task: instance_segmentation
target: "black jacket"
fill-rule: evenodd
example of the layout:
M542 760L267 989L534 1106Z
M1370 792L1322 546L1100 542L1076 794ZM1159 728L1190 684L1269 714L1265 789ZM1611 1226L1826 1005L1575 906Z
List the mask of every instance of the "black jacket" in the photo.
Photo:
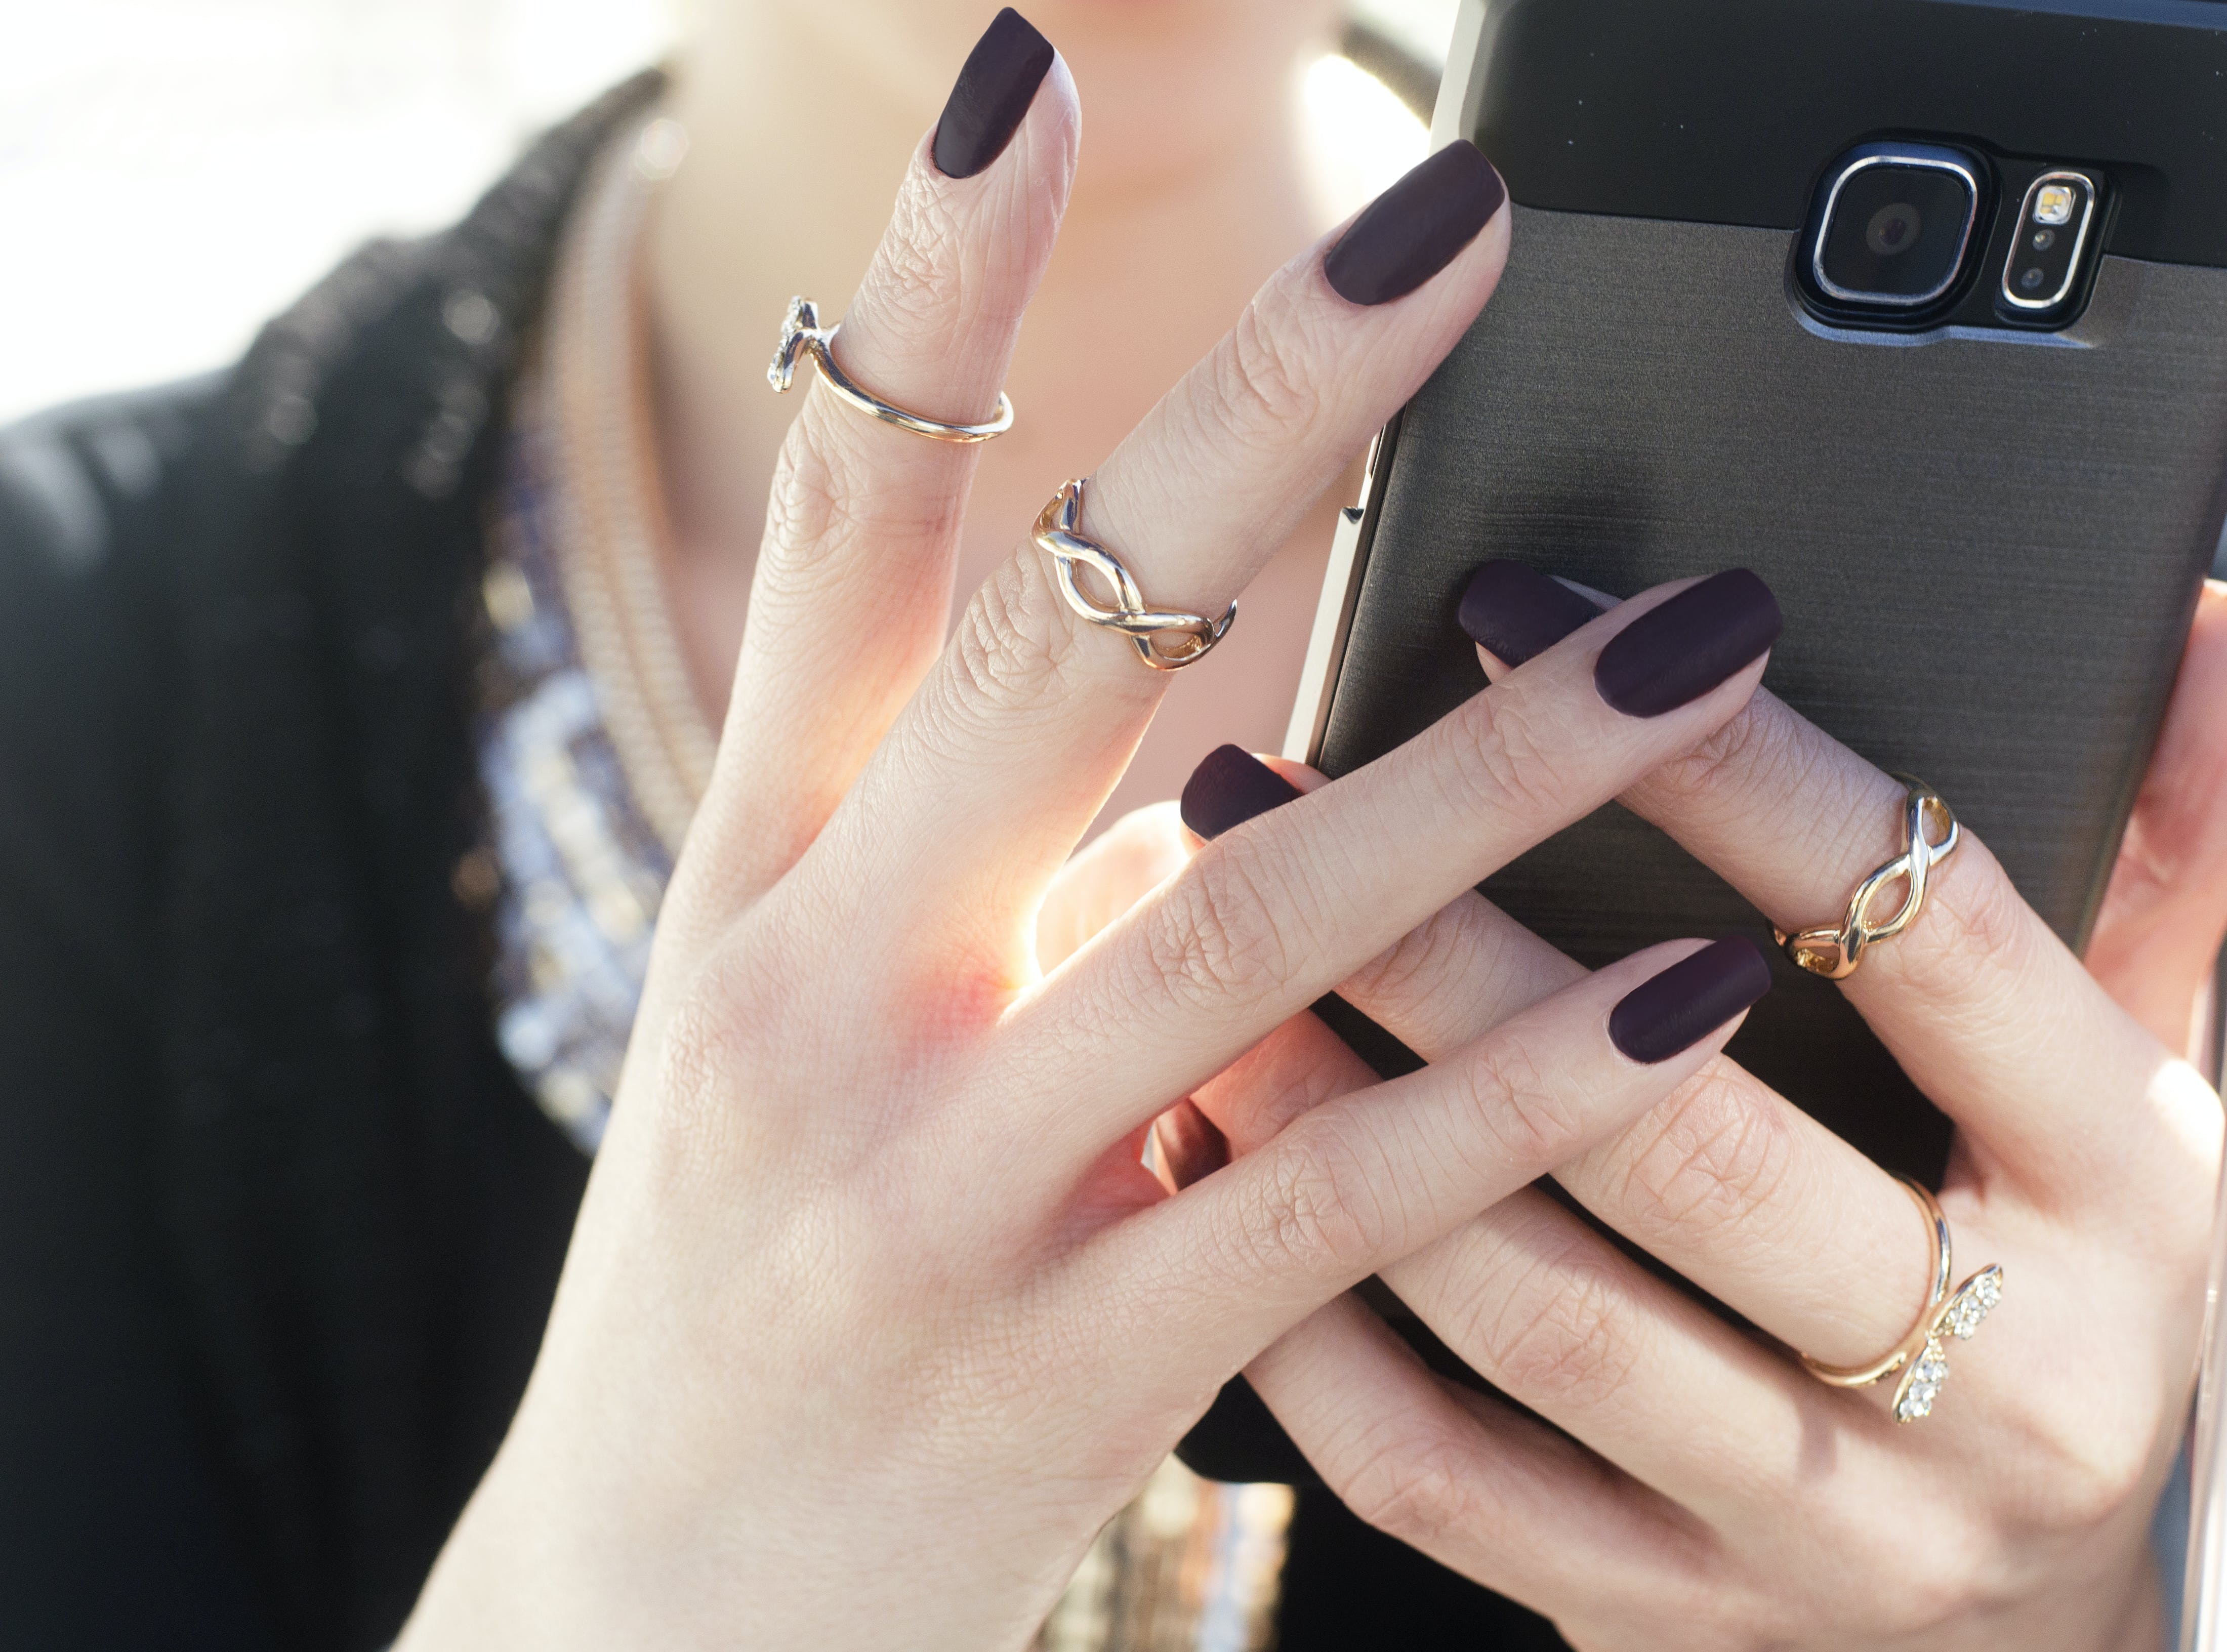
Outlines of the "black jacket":
M421 243L367 247L265 330L237 369L216 380L67 409L0 434L0 1642L10 1647L376 1647L392 1636L516 1403L546 1312L586 1167L523 1093L492 1042L484 919L452 893L453 868L475 842L470 679L483 521L509 372L540 300L563 213L599 137L656 86L644 76L553 132L455 229Z
M453 230L420 243L367 247L267 329L233 372L164 391L80 405L0 432L0 1649L377 1649L394 1635L450 1526L492 1456L529 1370L587 1167L526 1094L494 1044L483 878L456 876L481 827L470 732L483 531L511 372L545 288L563 215L598 141L658 87L641 76L550 135ZM1456 1632L1471 1645L1557 1645L1548 1631L1362 1527L1314 1491L1293 1533L1284 1647L1418 1644Z

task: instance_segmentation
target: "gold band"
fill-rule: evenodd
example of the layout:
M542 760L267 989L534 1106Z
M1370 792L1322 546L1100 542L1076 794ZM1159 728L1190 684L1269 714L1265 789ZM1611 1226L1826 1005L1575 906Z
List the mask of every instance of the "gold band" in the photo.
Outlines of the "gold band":
M1956 852L1962 828L1944 800L1923 781L1906 775L1896 775L1908 788L1903 818L1903 852L1867 876L1852 895L1841 924L1809 929L1790 935L1774 928L1774 937L1793 963L1809 973L1838 981L1854 973L1868 946L1898 934L1917 918L1926 899L1931 871ZM1871 922L1868 908L1887 884L1906 880L1906 890L1901 908L1884 923ZM1928 832L1937 826L1943 832L1937 842Z
M1929 1296L1908 1334L1879 1359L1854 1366L1839 1367L1824 1364L1804 1354L1801 1361L1810 1374L1831 1387L1867 1387L1897 1370L1924 1347L1937 1313L1948 1297L1952 1263L1951 1239L1946 1220L1931 1192L1912 1178L1900 1177L1899 1181L1918 1207L1926 1221L1930 1248Z
M845 373L834 360L832 348L841 324L821 330L814 303L801 296L792 298L767 378L777 393L789 389L799 354L809 354L818 366L823 382L838 396L870 417L930 439L962 443L980 443L1007 432L1014 423L1014 412L1010 400L1001 391L992 419L984 424L952 424L927 418L880 399Z
M1952 1247L1949 1227L1934 1196L1914 1179L1900 1179L1927 1221L1931 1253L1929 1298L1907 1335L1879 1359L1854 1366L1830 1366L1803 1354L1798 1356L1809 1373L1830 1387L1854 1388L1869 1386L1907 1367L1892 1401L1892 1414L1898 1424L1926 1417L1949 1372L1943 1339L1949 1335L1967 1341L2001 1298L2003 1271L1993 1263L1968 1278L1951 1293Z
M1106 547L1076 533L1086 479L1067 481L1040 513L1031 533L1035 545L1055 562L1059 589L1069 607L1089 623L1127 635L1145 664L1160 672L1179 669L1203 657L1228 633L1238 609L1234 601L1217 620L1187 612L1150 609L1126 567ZM1117 605L1104 605L1081 587L1077 578L1078 567L1091 571L1112 588Z

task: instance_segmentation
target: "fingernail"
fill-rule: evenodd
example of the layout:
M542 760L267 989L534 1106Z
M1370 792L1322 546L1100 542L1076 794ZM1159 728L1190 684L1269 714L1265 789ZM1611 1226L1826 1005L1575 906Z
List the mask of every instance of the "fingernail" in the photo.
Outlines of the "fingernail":
M1456 140L1418 164L1364 209L1324 258L1324 273L1333 289L1354 304L1375 305L1401 297L1437 275L1473 238L1506 200L1505 184L1475 144Z
M1496 559L1483 565L1471 576L1461 599L1458 618L1462 629L1474 642L1510 667L1521 665L1565 638L1604 611L1585 596L1522 563Z
M991 165L1005 150L1026 112L1056 54L1049 41L1011 7L1001 10L973 48L960 71L937 124L933 150L935 165L947 176L959 180L974 175Z
M1296 787L1248 752L1231 743L1212 751L1195 769L1182 792L1178 813L1184 825L1202 839L1209 840L1256 816L1302 795Z
M1771 986L1770 968L1758 947L1743 936L1726 937L1656 974L1622 998L1611 1012L1608 1032L1617 1049L1634 1062L1652 1065L1686 1050L1759 1000Z
M1627 715L1643 718L1664 714L1708 692L1766 652L1779 635L1784 620L1774 596L1762 579L1747 570L1730 570L1702 581L1641 616L1606 644L1595 666L1596 687L1610 705Z

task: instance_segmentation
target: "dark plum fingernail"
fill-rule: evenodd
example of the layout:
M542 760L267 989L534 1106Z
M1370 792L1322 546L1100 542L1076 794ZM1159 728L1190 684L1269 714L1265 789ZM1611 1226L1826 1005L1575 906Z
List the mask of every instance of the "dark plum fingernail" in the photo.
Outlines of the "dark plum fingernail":
M1324 259L1324 275L1334 290L1354 304L1375 305L1404 297L1437 274L1469 244L1506 199L1505 187L1496 169L1475 145L1464 140L1453 142L1418 164L1364 209Z
M1596 688L1609 705L1629 716L1645 718L1667 713L1711 691L1768 651L1781 632L1783 618L1776 598L1762 579L1747 570L1730 570L1703 580L1641 616L1607 643L1596 663Z
M1462 629L1474 642L1510 667L1519 666L1554 645L1604 611L1591 600L1558 581L1518 562L1496 559L1483 565L1471 576L1461 599L1458 618Z
M1616 1048L1632 1061L1651 1065L1686 1050L1759 1000L1771 986L1771 969L1759 947L1745 937L1725 938L1656 974L1622 998L1611 1012L1608 1032Z
M1227 743L1207 755L1185 783L1179 804L1183 823L1202 839L1210 840L1225 832L1303 794L1292 783L1241 748Z
M937 124L933 150L935 165L946 175L958 180L973 176L991 165L1005 150L1026 112L1056 54L1050 42L1011 7L1000 10L973 48L960 71Z

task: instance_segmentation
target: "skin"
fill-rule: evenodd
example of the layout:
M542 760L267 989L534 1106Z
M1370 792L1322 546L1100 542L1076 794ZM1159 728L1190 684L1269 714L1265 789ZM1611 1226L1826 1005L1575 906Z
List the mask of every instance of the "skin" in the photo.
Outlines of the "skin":
M1635 1063L1608 1040L1612 1005L1702 943L1670 942L1543 998L1457 1058L1313 1110L1229 1173L1170 1199L1137 1160L1150 1121L1476 879L1725 725L1756 690L1761 660L1683 708L1646 721L1614 712L1573 655L1516 674L1501 700L1474 702L1393 761L1188 866L1047 975L1033 945L1038 909L1157 709L1168 679L1069 610L1033 548L1013 551L968 603L947 645L942 616L977 454L858 418L817 381L782 450L716 773L674 873L611 1127L597 1156L541 1352L512 1429L440 1559L399 1644L406 1649L604 1646L1021 1647L1099 1528L1137 1489L1228 1377L1324 1304L1648 1109L1717 1051L1739 1017L1658 1064ZM1245 584L1368 436L1466 329L1496 284L1508 249L1505 209L1434 279L1401 301L1362 309L1329 289L1318 241L1295 256L1097 472L1082 526L1134 550L1137 577L1192 605ZM1074 88L1056 66L1005 156L975 179L943 179L918 142L891 226L849 311L846 365L899 398L979 400L1004 379L1022 313L1050 255L1078 144ZM1550 792L1526 784L1529 732L1588 756ZM1427 880L1363 853L1390 820L1434 871Z
M1816 1385L1769 1342L1748 1339L1642 1272L1556 1203L1527 1191L1386 1272L1387 1281L1471 1364L1575 1440L1432 1377L1373 1319L1340 1303L1269 1351L1249 1375L1335 1487L1376 1523L1549 1614L1576 1647L2154 1648L2160 1611L2146 1540L2151 1510L2182 1438L2201 1313L2221 1130L2217 1099L2179 1053L2222 930L2223 741L2213 707L2227 653L2227 586L2205 590L2168 718L2086 967L2056 941L1974 836L1940 871L1924 918L1845 983L1850 999L1958 1128L1943 1202L1962 1273L1992 1260L2007 1269L2005 1303L1969 1343L1949 1342L1951 1378L1931 1419L1898 1428L1872 1395ZM1886 1177L1722 1058L1649 1117L1556 1172L1582 1203L1785 1343L1854 1363L1894 1344L1924 1298L1923 1226ZM1782 923L1819 911L1897 845L1877 838L1902 788L1762 692L1720 734L1624 795ZM1426 1056L1573 976L1574 967L1470 895L1342 988ZM1241 1150L1369 1076L1313 1024L1296 1021L1198 1097Z
M1553 1615L1579 1647L2134 1648L2155 1630L2143 1531L2186 1413L2221 1128L2217 1098L2181 1058L2201 963L2227 926L2226 759L2209 715L2227 669L2227 597L2208 596L2089 970L2050 937L1975 838L1940 873L1924 920L1876 953L1844 990L1960 1131L1944 1203L1964 1268L1999 1260L2009 1285L1925 1424L1898 1429L1873 1395L1828 1389L1643 1272L1528 1184L1549 1170L1593 1212L1785 1343L1853 1361L1898 1339L1922 1295L1923 1233L1891 1181L1717 1054L1733 1024L1653 1067L1607 1043L1610 1006L1699 942L1673 942L1589 976L1469 892L1489 871L1613 796L1661 824L1785 925L1813 922L1890 852L1900 788L1758 690L1763 661L1662 718L1622 717L1591 686L1600 647L1671 589L1640 594L1517 670L1397 753L1201 846L1150 812L1070 859L1158 711L1170 680L1068 612L1032 547L1009 551L946 634L979 450L923 443L856 417L816 385L781 448L715 775L670 890L625 1077L526 1400L399 1643L403 1647L1024 1645L1088 1542L1234 1373L1244 1368L1345 1500L1388 1530ZM1505 211L1433 282L1375 309L1337 298L1308 245L1095 470L1082 522L1168 603L1211 613L1269 563L1374 428L1419 384L1488 300L1509 249ZM1062 63L1002 158L974 180L942 179L918 133L895 217L849 308L845 363L900 402L982 406L1004 382L1075 176L1079 117ZM1430 1377L1346 1292L1371 1273L1549 1427ZM1240 1156L1170 1196L1136 1162L1150 1121L1186 1097L1221 1124ZM1433 1060L1422 1074L1375 1084L1303 1010L1334 985Z
M795 409L765 391L764 359L789 296L814 296L826 318L839 317L881 233L905 154L939 112L958 66L997 8L992 0L705 0L681 56L673 111L690 133L689 156L663 195L645 253L666 491L675 533L667 586L701 700L715 717L726 709L775 459ZM972 590L997 566L1062 478L1088 475L1218 336L1270 271L1362 203L1300 141L1299 74L1336 40L1337 0L1056 0L1028 8L1029 19L1061 47L1089 108L1089 142L1075 177L1057 255L1048 266L1005 380L1021 421L981 455L958 557L958 590ZM1198 758L1225 740L1274 744L1288 715L1343 486L1305 517L1241 595L1244 619L1209 664L1178 679L1107 815L1175 794Z

